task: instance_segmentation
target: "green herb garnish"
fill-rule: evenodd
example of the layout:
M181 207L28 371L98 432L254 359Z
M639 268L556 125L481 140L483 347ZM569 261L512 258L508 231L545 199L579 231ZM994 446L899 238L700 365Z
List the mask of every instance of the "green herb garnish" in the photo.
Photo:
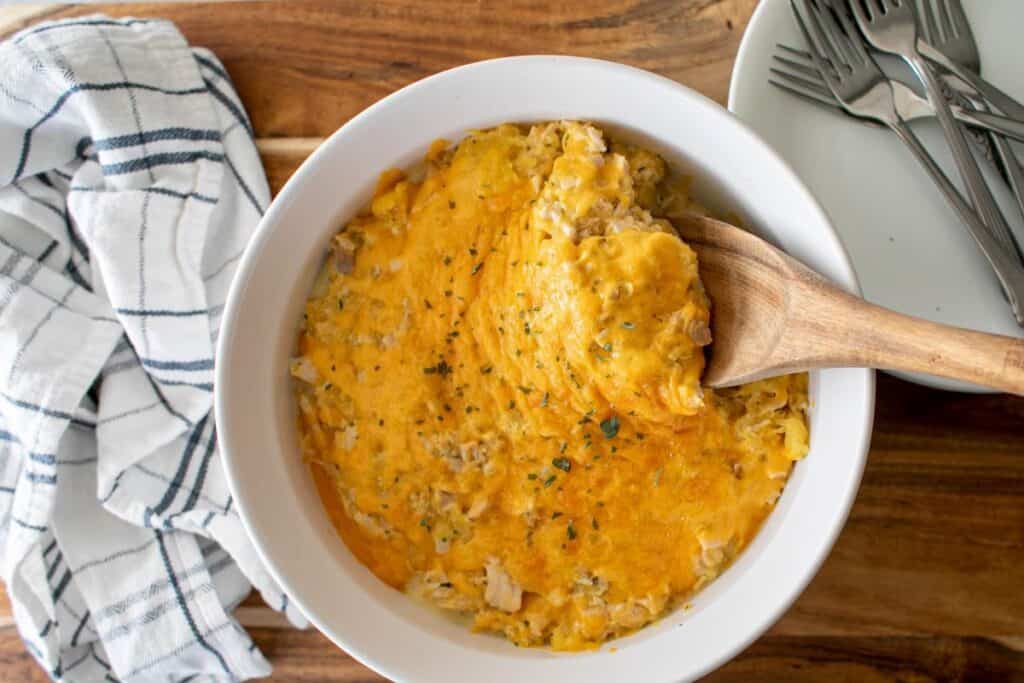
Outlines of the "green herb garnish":
M600 422L600 427L606 439L614 438L618 433L620 425L618 417L615 414Z
M442 358L435 366L424 367L423 370L424 374L438 374L443 377L453 372L452 367Z
M568 458L562 457L557 457L552 460L552 465L557 468L565 472L570 472L572 464Z

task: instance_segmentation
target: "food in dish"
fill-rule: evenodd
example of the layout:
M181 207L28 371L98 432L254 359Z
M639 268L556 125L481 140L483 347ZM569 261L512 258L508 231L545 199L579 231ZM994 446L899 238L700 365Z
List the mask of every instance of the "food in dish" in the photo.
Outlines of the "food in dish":
M671 218L698 208L687 197L686 186L654 152L608 140L598 127L577 121L524 126L507 125L472 133L452 149L442 142L431 147L420 178L393 171L383 174L370 206L335 235L327 260L307 303L291 368L296 384L301 445L333 522L355 556L383 581L443 608L470 615L475 629L501 633L518 645L584 650L653 622L717 576L749 542L781 493L792 467L808 450L806 374L713 391L700 387L710 312L695 254L673 232Z

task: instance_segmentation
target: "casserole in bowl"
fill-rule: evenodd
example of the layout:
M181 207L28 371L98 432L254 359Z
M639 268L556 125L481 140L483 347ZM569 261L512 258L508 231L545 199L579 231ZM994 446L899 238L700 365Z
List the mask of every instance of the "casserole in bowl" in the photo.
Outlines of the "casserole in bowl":
M863 468L873 406L873 377L868 370L834 370L813 374L810 389L811 446L807 459L797 465L777 505L752 543L726 572L682 609L602 650L564 656L541 650L519 650L496 638L476 634L377 581L338 540L299 455L288 367L293 350L296 324L331 237L369 201L381 171L412 166L438 137L457 141L468 131L505 123L569 119L594 121L620 138L656 151L672 166L698 179L693 192L709 205L732 209L745 225L780 244L799 259L853 291L857 286L844 252L822 212L800 182L768 148L720 107L672 82L622 65L565 57L525 57L474 64L429 78L392 95L349 122L310 157L275 200L244 257L227 306L218 353L217 416L228 475L240 512L266 565L314 624L355 657L397 680L623 680L642 672L644 680L689 680L720 664L766 629L797 596L827 553L846 516Z

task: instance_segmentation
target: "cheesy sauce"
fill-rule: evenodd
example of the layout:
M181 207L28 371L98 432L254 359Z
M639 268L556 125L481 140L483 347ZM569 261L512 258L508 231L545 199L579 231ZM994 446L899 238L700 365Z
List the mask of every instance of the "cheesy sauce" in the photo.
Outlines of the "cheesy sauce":
M584 123L558 122L528 128L509 125L472 133L454 148L434 144L420 179L385 172L370 207L340 231L306 308L293 364L302 448L332 519L347 546L380 580L439 606L471 616L474 629L501 633L518 645L570 650L589 649L656 620L718 575L749 542L781 493L793 463L808 450L806 375L784 377L719 392L700 388L704 346L710 343L709 304L700 282L696 255L673 233L671 217L697 208L655 153L606 141L600 129Z

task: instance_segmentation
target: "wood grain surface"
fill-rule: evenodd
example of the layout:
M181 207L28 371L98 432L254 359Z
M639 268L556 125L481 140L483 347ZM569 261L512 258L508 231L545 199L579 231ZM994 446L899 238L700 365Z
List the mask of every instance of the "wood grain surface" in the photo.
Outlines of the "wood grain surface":
M853 512L830 557L800 599L768 633L730 663L708 677L708 681L807 681L870 682L1024 681L1024 400L1005 396L978 396L937 392L880 375L875 428L867 470ZM417 2L398 0L371 3L354 1L133 4L23 8L8 18L6 32L37 19L105 12L117 16L161 16L174 20L192 43L213 49L225 63L251 115L271 186L276 192L323 136L371 103L399 87L445 68L484 58L527 53L572 53L616 60L658 72L724 102L738 42L757 0L661 0ZM274 666L274 681L370 682L382 680L313 631L295 631L253 597L236 612ZM0 590L0 681L46 681L46 676L23 649L5 598Z

